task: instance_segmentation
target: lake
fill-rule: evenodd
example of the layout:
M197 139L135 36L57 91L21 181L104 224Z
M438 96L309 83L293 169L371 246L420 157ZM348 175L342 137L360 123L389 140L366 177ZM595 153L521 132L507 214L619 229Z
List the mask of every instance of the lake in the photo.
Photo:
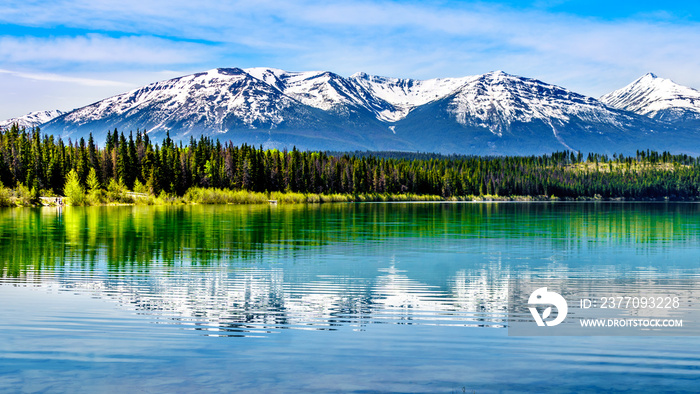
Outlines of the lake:
M1 209L0 219L0 392L445 392L595 392L603 390L626 390L632 392L697 392L700 382L700 338L691 331L677 336L509 336L508 301L514 285L528 280L591 281L601 288L628 289L640 283L674 281L673 290L696 294L700 280L700 204L692 203L389 203L253 206L185 206ZM689 298L688 307L697 307L697 298Z

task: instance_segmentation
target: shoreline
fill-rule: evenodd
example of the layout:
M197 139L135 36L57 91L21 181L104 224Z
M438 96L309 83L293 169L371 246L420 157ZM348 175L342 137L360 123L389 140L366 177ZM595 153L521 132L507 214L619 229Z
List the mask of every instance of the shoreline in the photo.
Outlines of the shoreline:
M473 196L458 196L446 197L434 195L396 194L378 194L374 193L358 194L324 194L281 192L251 192L243 190L211 189L198 188L190 190L183 196L162 195L158 196L147 194L135 196L131 193L122 195L113 200L96 199L82 204L71 204L69 198L60 196L42 196L34 201L18 198L11 198L0 206L6 208L84 206L134 206L167 205L282 205L345 203L541 203L564 202L602 202L615 203L636 202L641 203L700 202L700 197L693 199L679 199L666 197L657 199L647 198L639 199L620 197L603 198L598 196L594 197L520 196L499 196L495 195ZM63 202L58 204L50 200Z

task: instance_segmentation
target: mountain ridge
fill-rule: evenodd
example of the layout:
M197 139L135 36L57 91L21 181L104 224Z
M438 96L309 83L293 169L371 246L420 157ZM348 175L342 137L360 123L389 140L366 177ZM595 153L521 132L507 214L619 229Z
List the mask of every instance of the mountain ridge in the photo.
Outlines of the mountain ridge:
M671 118L657 119L623 104L624 94L612 97L613 91L599 100L538 80L495 71L480 75L422 80L376 76L358 72L346 78L329 71L288 72L281 69L258 67L254 68L219 68L154 83L108 98L60 115L40 125L45 132L78 139L90 133L99 134L115 128L122 130L144 129L155 135L169 131L175 139L206 135L238 143L260 144L276 148L296 146L302 149L325 150L415 150L465 154L540 154L556 150L589 151L596 149L626 151L651 148L683 151L687 142L697 140L696 134L676 128ZM648 73L628 87L644 79L660 79ZM649 89L635 89L649 95Z

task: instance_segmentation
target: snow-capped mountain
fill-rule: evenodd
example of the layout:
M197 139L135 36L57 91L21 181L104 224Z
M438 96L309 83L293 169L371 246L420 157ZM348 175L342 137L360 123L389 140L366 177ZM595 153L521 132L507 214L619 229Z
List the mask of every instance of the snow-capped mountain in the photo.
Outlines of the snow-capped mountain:
M650 148L648 138L658 142L658 135L668 131L668 125L634 113L609 107L599 101L541 81L507 74L499 71L475 76L421 80L380 77L359 73L347 78L328 71L292 72L271 68L228 68L212 70L155 83L101 101L62 115L41 126L44 131L72 138L84 137L91 132L98 135L115 128L124 131L143 129L156 134L169 130L172 137L183 139L203 134L238 143L261 144L267 147L333 150L399 150L486 154L523 154L546 153L563 149L608 152ZM671 149L667 142L661 149Z
M602 102L612 107L630 111L656 119L669 122L679 122L693 120L700 120L700 91L677 84L670 79L660 78L652 73L648 73L630 84L618 90L612 92L601 97Z
M46 111L40 111L32 112L21 117L13 118L0 122L0 129L9 129L13 124L17 124L19 128L30 129L43 124L63 114L65 112L58 110L48 110Z

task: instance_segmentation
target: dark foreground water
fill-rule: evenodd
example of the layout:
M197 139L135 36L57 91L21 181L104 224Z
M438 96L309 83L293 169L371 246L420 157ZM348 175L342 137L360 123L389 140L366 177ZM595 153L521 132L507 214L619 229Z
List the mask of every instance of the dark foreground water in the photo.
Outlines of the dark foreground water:
M535 278L612 283L619 279L652 282L659 279L684 279L685 286L700 281L700 205L680 203L522 203L466 204L339 204L316 206L235 206L123 207L0 210L0 392L376 392L572 392L612 390L635 392L697 392L700 386L700 339L696 336L668 337L509 337L506 317L509 288L517 281Z

